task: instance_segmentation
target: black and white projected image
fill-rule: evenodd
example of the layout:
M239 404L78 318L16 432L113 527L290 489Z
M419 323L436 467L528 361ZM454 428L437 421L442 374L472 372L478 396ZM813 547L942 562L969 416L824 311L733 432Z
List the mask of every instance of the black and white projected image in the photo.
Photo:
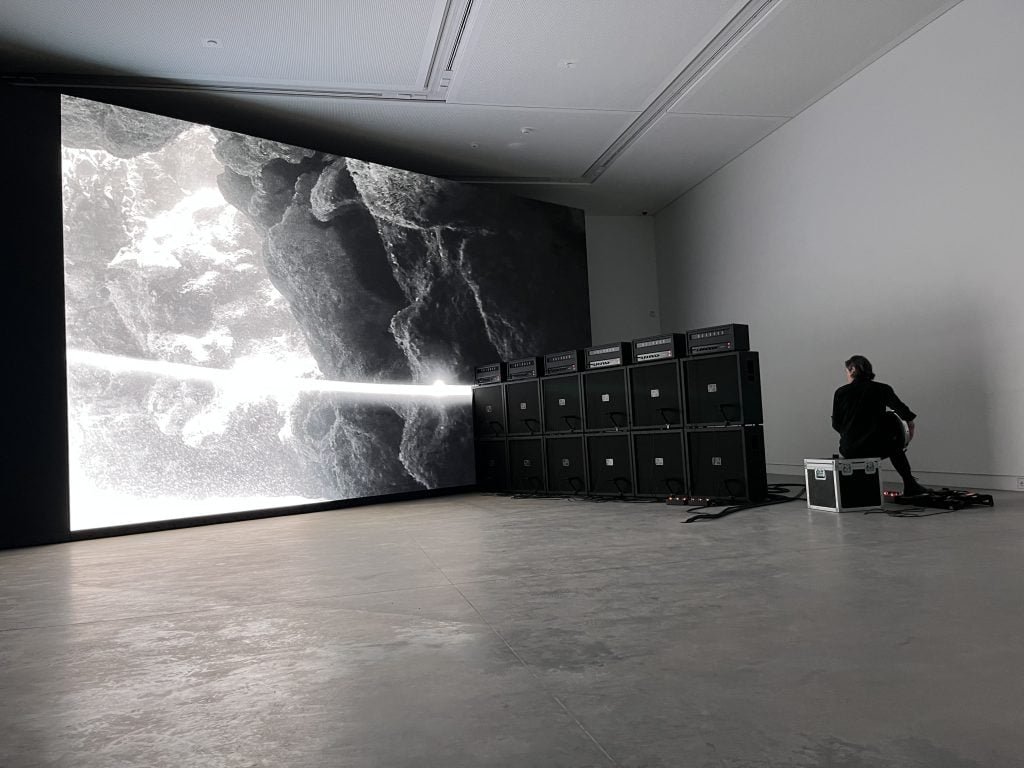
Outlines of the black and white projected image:
M474 478L468 385L473 365L590 343L583 213L352 159L99 103L64 96L62 129L65 272L72 530L472 484Z

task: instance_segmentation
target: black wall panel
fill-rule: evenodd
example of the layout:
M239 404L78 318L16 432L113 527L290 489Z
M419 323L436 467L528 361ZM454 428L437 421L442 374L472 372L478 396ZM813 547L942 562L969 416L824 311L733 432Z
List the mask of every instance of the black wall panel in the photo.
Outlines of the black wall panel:
M7 443L3 464L3 509L0 513L0 548L58 542L69 538L68 444L65 353L60 134L60 96L55 92L0 85L0 139L5 147L3 196L0 205L4 235L6 281L11 288L2 303L8 366L4 438Z

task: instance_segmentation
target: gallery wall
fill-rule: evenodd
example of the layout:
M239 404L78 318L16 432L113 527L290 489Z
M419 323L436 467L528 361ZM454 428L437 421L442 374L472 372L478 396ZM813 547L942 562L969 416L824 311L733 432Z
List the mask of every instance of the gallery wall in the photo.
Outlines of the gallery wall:
M648 216L606 216L586 215L586 230L589 289L592 324L592 334L595 344L633 339L659 333L661 329L658 308L658 291L656 270L654 217Z
M1024 471L1024 313L1020 303L1024 278L1024 232L1021 227L1024 103L1024 5L1010 0L965 0L844 84L657 215L657 267L663 328L722 322L748 322L753 346L760 351L769 468L795 473L805 458L832 454L837 440L829 425L832 391L844 382L842 363L850 354L866 354L878 372L918 414L918 432L909 454L916 473L925 481L1012 489Z

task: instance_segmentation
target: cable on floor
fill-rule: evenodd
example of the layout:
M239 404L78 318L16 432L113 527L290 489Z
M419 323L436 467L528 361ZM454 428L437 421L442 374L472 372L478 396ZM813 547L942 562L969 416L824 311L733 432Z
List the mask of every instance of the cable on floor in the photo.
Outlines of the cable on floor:
M769 498L765 501L728 506L715 513L702 513L694 515L680 522L691 523L703 520L716 520L735 513L741 511L765 507L798 500L804 497L804 491L803 490L792 496L787 496L775 494L769 494ZM687 512L694 511L702 507L695 507L687 510ZM796 484L779 484L783 485L798 485Z
M947 514L956 510L943 509L927 512L925 507L908 507L905 511L885 508L877 510L868 510L864 512L865 515L872 514L885 514L890 517L899 518L916 518Z

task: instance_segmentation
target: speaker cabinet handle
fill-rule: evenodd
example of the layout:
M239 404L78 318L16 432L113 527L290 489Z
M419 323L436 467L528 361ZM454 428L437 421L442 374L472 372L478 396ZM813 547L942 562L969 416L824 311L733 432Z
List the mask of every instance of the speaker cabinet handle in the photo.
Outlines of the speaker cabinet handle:
M624 427L626 423L620 424L616 418L617 416L628 417L624 412L614 411L608 411L606 415L607 415L612 422L615 429L620 429Z
M539 430L536 432L530 423L537 424L538 428L541 426L539 420L531 418L520 419L530 432L531 436L534 435L539 434Z

